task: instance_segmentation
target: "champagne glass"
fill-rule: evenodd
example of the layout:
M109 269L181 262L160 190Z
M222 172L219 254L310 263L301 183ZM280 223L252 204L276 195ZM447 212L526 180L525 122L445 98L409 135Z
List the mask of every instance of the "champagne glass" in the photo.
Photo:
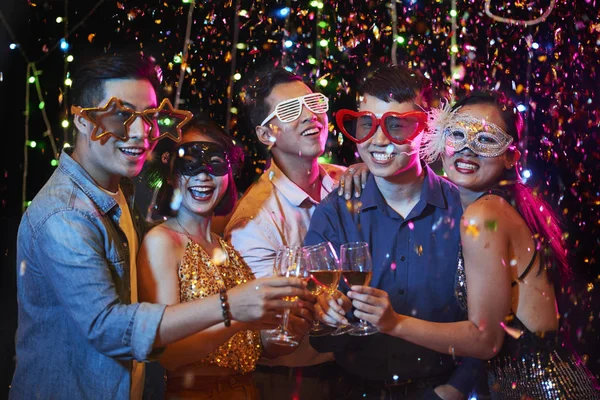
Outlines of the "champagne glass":
M300 254L300 250L298 246L294 247L285 247L279 250L277 257L274 271L276 276L291 277L304 277L304 271ZM279 333L270 337L269 340L274 343L285 346L297 346L299 343L297 339L288 332L288 327L290 308L286 308L284 311L282 324L280 328ZM298 300L298 296L287 296L283 298L287 302L294 302Z
M272 275L275 276L279 276L279 272L278 272L282 257L285 249L281 248L280 249L276 251L275 258ZM270 341L275 337L276 337L280 334L281 330L281 326L280 324L277 328L269 330L266 331L266 339Z
M301 249L301 255L307 281L307 288L313 295L318 296L325 292L332 295L337 289L341 275L341 271L339 261L335 250L330 242L324 242L319 244L311 246L306 246ZM308 334L311 336L321 336L329 334L327 329L315 319L312 327Z
M372 262L369 250L368 243L364 242L354 242L341 245L341 253L342 275L344 280L348 286L357 285L369 286L372 275ZM353 324L353 329L348 333L353 336L364 336L374 334L378 332L377 328L366 321L360 320L360 322Z

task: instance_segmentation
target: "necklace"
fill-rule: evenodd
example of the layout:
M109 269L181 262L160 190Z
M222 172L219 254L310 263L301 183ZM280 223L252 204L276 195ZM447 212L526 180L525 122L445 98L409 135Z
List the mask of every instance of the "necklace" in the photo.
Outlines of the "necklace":
M190 241L197 242L197 240L194 240L194 236L190 234L190 232L182 225L178 219L179 218L175 218L176 223L177 223L184 232Z
M185 233L189 240L194 244L199 247L206 256L206 264L211 265L215 264L215 256L211 256L202 245L198 242L180 222L177 218L175 218L176 222ZM218 248L221 252L224 259L217 262L216 265L222 265L229 266L229 256L226 250L224 249L219 240L217 240ZM215 278L223 280L218 267L217 270L212 272L215 274L220 274L217 276L215 275Z

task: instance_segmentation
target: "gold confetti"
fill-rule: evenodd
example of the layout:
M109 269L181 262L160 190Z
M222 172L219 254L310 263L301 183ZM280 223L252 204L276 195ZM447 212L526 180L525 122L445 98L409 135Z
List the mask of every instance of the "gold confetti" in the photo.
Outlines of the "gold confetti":
M470 221L466 227L466 234L475 237L473 238L478 238L478 237L480 233L479 229L476 224L472 221Z
M418 256L422 256L423 252L423 248L422 245L418 245L416 246L415 247L415 252L416 252Z

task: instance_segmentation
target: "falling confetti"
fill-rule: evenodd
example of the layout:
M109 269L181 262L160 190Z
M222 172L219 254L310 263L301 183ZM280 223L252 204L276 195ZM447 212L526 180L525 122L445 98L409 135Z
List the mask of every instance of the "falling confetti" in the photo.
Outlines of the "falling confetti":
M393 38L389 2L291 2L286 16L274 15L281 2L266 0L238 10L240 34L236 44L231 26L236 11L235 2L197 2L190 43L183 43L189 2L143 2L136 0L125 2L105 2L69 38L69 56L74 55L76 60L87 50L117 50L120 44L130 44L155 57L162 67L164 92L172 98L178 87L179 72L183 71L182 105L188 109L201 110L224 126L230 113L229 126L224 127L246 151L245 167L236 181L242 194L265 168L267 151L242 117L246 80L257 67L273 62L299 73L314 84L327 75L327 86L316 86L331 99L330 136L327 147L332 163L349 165L359 161L355 145L336 133L332 117L340 107L353 107L358 99L355 88L363 71L391 60L391 48L395 38L399 63L421 70L432 82L434 103L451 94L459 96L481 87L502 90L514 100L525 122L520 174L560 214L564 223L565 240L577 279L565 286L558 300L563 319L578 349L600 348L600 304L594 296L599 283L600 237L600 153L600 102L597 87L599 66L600 26L597 20L597 1L559 2L544 22L532 27L505 24L487 17L482 1L458 2L455 17L458 29L453 37L449 2L398 2L398 37ZM29 39L6 50L6 65L20 65L22 49L34 60L46 56L43 74L38 76L53 130L65 133L56 137L60 149L65 142L73 143L69 129L62 127L71 93L65 74L73 70L66 53L52 48L64 34L56 19L64 16L64 8L50 2L42 6L29 1L29 13L22 23ZM29 173L27 194L33 197L53 172L48 153L39 146L28 150L31 164L36 166L35 174ZM514 3L496 2L495 14L513 17L529 14L539 16L547 6L546 0ZM32 113L30 140L48 144L42 116ZM8 93L23 93L21 82L9 68L3 70L2 88ZM76 26L91 8L84 1L70 3L70 26ZM24 92L7 111L6 115L22 115ZM600 373L600 349L588 357L595 374ZM496 230L485 222L482 227L466 226L467 234L478 237L479 229ZM174 61L186 45L190 51L186 66ZM12 193L20 193L20 187L2 192L2 205L10 204ZM16 162L4 184L21 173ZM581 309L593 310L595 317L591 322ZM227 93L230 77L241 76ZM22 137L14 137L15 148L22 145ZM235 72L231 70L235 47ZM431 230L440 226L437 220Z
M222 265L227 261L227 254L220 248L215 248L213 252L211 260L213 264L217 266Z
M423 247L421 245L417 245L416 247L415 245L415 251L418 256L422 256L423 252Z

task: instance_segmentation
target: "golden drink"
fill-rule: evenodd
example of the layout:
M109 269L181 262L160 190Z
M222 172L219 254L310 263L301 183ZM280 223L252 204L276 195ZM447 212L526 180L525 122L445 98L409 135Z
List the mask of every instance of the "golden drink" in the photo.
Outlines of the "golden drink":
M372 276L372 272L350 271L343 271L342 274L345 282L350 286L354 285L369 286Z

